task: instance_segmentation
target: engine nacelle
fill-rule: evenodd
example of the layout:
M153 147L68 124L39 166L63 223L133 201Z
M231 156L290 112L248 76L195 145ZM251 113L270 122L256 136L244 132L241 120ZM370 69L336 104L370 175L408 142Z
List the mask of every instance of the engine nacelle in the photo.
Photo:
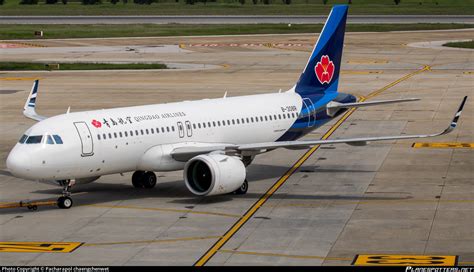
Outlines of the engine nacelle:
M194 195L205 196L225 194L235 191L244 183L246 176L246 172L244 164L239 158L220 154L211 154L207 155L200 155L193 158L186 163L184 170L184 178L186 186Z

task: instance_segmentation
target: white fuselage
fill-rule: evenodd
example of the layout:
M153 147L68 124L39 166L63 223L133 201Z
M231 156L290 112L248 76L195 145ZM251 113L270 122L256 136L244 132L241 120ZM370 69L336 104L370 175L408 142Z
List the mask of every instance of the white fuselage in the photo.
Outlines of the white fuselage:
M37 180L55 180L89 178L109 174L127 172L136 170L167 171L183 169L184 163L175 160L169 155L174 148L190 145L201 146L220 144L238 144L276 141L290 128L297 118L303 104L299 94L292 92L268 94L213 99L100 110L63 114L46 119L32 126L24 135L44 136L40 143L17 143L7 159L7 166L16 176ZM63 143L47 144L48 135L59 135Z

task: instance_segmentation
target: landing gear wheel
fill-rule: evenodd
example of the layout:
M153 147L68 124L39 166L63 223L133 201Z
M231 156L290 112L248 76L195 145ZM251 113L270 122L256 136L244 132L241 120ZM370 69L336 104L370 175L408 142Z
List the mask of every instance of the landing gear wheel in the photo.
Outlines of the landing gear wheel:
M63 196L58 198L57 203L58 207L62 209L68 209L72 207L73 203L72 199L68 196Z
M135 171L132 176L132 185L136 188L143 188L144 186L142 180L145 173L144 171Z
M248 189L248 182L246 179L243 184L242 184L240 188L238 188L235 192L234 190L234 194L241 195L246 194Z
M148 171L147 172L146 171L142 177L141 181L143 185L144 188L149 189L154 188L156 184L157 180L156 175L155 176L154 172Z

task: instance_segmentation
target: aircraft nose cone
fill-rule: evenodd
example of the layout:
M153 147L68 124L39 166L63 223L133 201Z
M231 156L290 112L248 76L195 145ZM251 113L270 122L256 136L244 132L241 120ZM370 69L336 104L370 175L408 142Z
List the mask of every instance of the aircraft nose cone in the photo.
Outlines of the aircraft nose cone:
M6 162L7 168L14 176L18 177L22 177L26 176L30 166L30 159L28 155L24 152L17 150L13 150L9 155Z

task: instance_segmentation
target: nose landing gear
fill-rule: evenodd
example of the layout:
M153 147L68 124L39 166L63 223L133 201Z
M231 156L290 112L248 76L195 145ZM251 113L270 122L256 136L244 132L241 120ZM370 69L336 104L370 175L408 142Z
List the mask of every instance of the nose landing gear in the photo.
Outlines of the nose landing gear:
M132 176L132 185L136 188L143 188L150 189L155 187L157 180L156 175L151 171L135 171Z
M63 187L62 196L58 198L57 202L57 206L62 209L68 209L72 207L73 203L71 196L70 198L71 193L70 191L71 187L75 184L75 180L63 180L65 181L60 181L60 183Z

